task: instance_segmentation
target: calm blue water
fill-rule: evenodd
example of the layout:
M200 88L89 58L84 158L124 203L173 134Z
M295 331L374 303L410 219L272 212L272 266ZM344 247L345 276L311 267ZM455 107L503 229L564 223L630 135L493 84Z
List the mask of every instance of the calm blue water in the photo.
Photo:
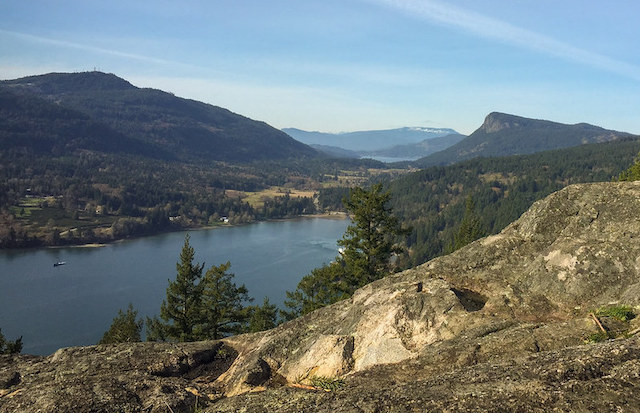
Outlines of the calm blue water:
M361 157L361 159L373 159L382 162L387 163L391 163L405 161L413 161L419 159L419 157L397 157L375 156L363 156L365 157Z
M5 337L12 340L22 335L24 344L23 354L49 354L62 347L95 344L109 327L113 318L131 302L139 312L139 316L151 316L159 313L160 304L165 297L168 279L175 279L175 267L186 233L178 232L123 242L99 248L59 248L0 252L0 328ZM209 230L190 231L191 245L196 249L196 262L205 262L205 270L211 266L230 261L236 284L245 284L258 305L266 295L275 304L282 306L286 290L294 290L299 280L313 269L331 261L337 254L337 240L341 237L349 221L336 219L307 218ZM66 265L53 268L53 262L66 261Z

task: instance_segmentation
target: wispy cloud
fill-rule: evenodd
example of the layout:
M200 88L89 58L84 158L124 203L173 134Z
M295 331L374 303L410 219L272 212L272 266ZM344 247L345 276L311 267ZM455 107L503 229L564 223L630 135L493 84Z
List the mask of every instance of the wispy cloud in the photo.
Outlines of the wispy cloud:
M444 71L433 69L412 69L399 66L376 66L347 62L337 62L315 61L288 56L269 57L265 56L250 56L253 63L249 68L245 63L246 57L241 54L237 56L230 55L224 56L224 64L217 69L166 59L140 54L124 52L119 50L99 47L92 45L0 29L0 36L9 36L31 43L78 50L156 65L178 67L191 70L200 73L205 73L210 77L215 76L219 77L236 78L248 69L251 74L253 68L260 67L262 72L288 76L313 76L317 79L341 79L345 81L400 86L408 87L428 80L432 82L447 77ZM291 82L290 78L287 83Z
M183 63L150 56L132 53L124 52L117 50L99 47L91 45L50 38L24 33L4 30L0 29L0 36L9 36L34 43L79 50L94 53L150 63L162 65L176 65L198 69L203 69L203 68Z
M640 67L597 53L582 49L552 38L473 11L434 0L368 0L428 21L465 30L475 35L499 41L578 63L636 80L640 82Z

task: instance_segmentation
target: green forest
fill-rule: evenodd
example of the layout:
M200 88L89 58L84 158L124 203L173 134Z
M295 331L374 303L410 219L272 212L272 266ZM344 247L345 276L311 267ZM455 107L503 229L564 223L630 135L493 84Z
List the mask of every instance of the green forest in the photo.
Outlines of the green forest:
M326 159L267 161L240 163L164 160L138 156L82 151L62 156L42 155L17 149L0 149L0 248L10 248L109 242L117 239L200 226L247 223L259 220L284 218L315 213L320 210L312 194L322 187L344 185L370 178L369 169L384 166L379 162L368 160L330 160ZM259 202L248 203L246 197L273 187L279 187L281 192L260 197ZM305 190L309 196L289 196L288 191Z
M119 239L193 227L235 224L341 210L351 188L382 182L391 193L390 203L403 225L412 227L407 253L399 258L405 268L454 249L464 216L475 216L474 234L495 233L514 220L536 200L571 183L610 180L631 164L639 143L628 135L583 124L565 125L495 113L489 115L482 127L459 145L482 140L490 147L506 149L505 140L510 142L509 150L524 151L519 145L534 145L530 150L612 138L610 143L585 145L528 155L473 159L447 166L425 167L427 158L411 163L388 165L367 159L329 159L265 123L252 120L222 108L182 98L158 90L138 88L118 76L97 72L45 75L0 82L0 208L0 248L12 248L109 242Z
M404 224L413 228L408 241L409 253L403 258L405 267L414 266L451 250L455 236L465 215L467 198L471 198L475 206L473 213L478 217L482 235L495 234L514 221L536 201L568 185L576 183L610 181L618 178L621 172L629 167L640 150L640 140L628 139L609 143L584 145L571 148L526 155L492 158L479 158L444 167L432 167L409 174L387 183L392 195L391 204Z
M615 179L632 164L640 149L640 141L636 139L625 139L611 142L586 145L525 155L489 158L478 158L446 166L435 166L393 177L382 174L371 177L369 183L382 182L391 193L390 203L403 225L411 228L407 252L400 259L402 268L409 268L455 249L455 238L466 215L474 217L477 221L476 233L480 236L495 234L514 221L536 201L568 185L576 183L611 181ZM343 208L342 201L349 193L349 187L331 187L320 189L318 196L318 204L321 208L338 210ZM469 210L467 200L472 200L473 209Z

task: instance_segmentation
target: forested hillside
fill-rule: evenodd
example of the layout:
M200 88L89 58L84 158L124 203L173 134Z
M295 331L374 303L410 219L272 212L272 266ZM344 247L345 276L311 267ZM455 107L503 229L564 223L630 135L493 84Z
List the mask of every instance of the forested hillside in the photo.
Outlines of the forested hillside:
M380 162L360 160L307 160L265 161L236 165L219 162L189 162L154 159L139 156L81 151L75 155L40 155L0 149L0 248L106 242L118 239L195 226L217 225L223 223L245 223L263 219L292 217L316 212L313 194L322 185L337 185L349 178L363 180L369 175L370 168L384 166Z
M258 219L286 217L316 212L312 197L314 186L309 176L322 177L341 169L330 162L319 163L316 151L276 129L218 107L177 97L158 90L138 88L112 74L89 72L85 73L57 73L0 82L0 248L101 242L193 226L248 222ZM247 202L248 195L269 189L269 196L256 195L252 203ZM291 195L293 189L304 190Z
M422 168L437 165L444 165L478 157L492 157L534 153L547 150L558 149L592 143L598 143L633 137L631 134L609 130L584 123L570 125L544 120L531 119L507 114L495 112L487 115L482 126L466 138L448 148L413 162L414 166Z
M342 170L361 171L381 163L353 160L335 161L320 159L316 151L270 126L207 104L177 97L158 90L138 88L112 74L89 72L85 73L57 73L0 82L0 248L101 242L193 226L251 222L255 220L311 214L317 210L312 195L322 181L337 179Z
M487 154L499 147L506 151L539 149L549 145L581 145L566 149L500 158L478 158L447 166L433 166L421 171L407 174L407 170L392 170L380 162L350 159L334 160L317 157L315 151L275 129L220 108L177 97L158 90L140 89L113 75L93 72L70 74L53 74L0 82L0 248L99 242L193 226L239 223L340 209L349 186L385 180L393 195L391 202L404 224L414 226L409 241L409 255L402 258L404 266L416 264L455 248L455 236L465 215L473 215L483 233L495 233L514 220L536 200L571 183L609 180L631 164L640 144L628 135L584 124L566 125L492 113L480 129L453 147L472 141L485 142L464 153L474 155ZM600 140L610 143L582 145Z
M467 200L470 196L475 206L473 216L479 220L482 233L486 235L496 233L515 220L535 201L570 184L585 182L610 181L631 165L640 148L640 140L628 139L614 142L587 145L535 154L495 158L479 158L448 166L432 167L402 176L386 183L392 194L391 204L403 223L413 229L408 241L409 255L403 258L405 267L414 266L453 249L454 239L465 216ZM347 192L339 187L322 190L319 196L322 206L337 207L339 201Z
M5 122L14 128L2 128L5 132L2 142L6 149L9 143L22 147L20 137L42 136L48 121L55 129L43 139L54 140L60 137L74 140L75 144L67 148L70 152L78 148L133 153L157 157L159 153L168 154L182 160L214 160L230 162L244 162L318 156L316 151L263 122L255 121L216 106L177 97L169 93L154 89L138 88L112 74L98 72L56 73L0 82L3 97ZM27 112L13 109L10 101L19 101L20 107L31 109ZM29 138L25 144L30 147L38 146L39 142ZM58 125L74 136L64 137ZM88 139L89 143L76 142L81 138ZM150 151L140 153L143 148Z
M152 158L167 159L175 158L175 155L152 144L125 135L103 122L77 110L63 106L44 98L15 93L12 88L0 87L0 140L3 152L38 155L72 155L75 151L82 150L111 153L133 154Z

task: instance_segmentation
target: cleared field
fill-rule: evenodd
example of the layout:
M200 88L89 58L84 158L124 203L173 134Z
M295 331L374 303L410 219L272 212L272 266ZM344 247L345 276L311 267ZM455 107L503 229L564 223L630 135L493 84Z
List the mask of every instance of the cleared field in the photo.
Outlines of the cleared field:
M255 208L264 206L265 199L266 200L284 196L288 194L292 198L313 197L317 192L310 190L299 190L281 187L273 187L257 192L245 192L235 191L238 196Z
M55 202L55 199L52 197L25 197L27 198L22 198L17 206L11 206L9 209L12 214L17 218L21 219L28 218L32 216L34 212L43 210L43 207L47 206L49 202Z

